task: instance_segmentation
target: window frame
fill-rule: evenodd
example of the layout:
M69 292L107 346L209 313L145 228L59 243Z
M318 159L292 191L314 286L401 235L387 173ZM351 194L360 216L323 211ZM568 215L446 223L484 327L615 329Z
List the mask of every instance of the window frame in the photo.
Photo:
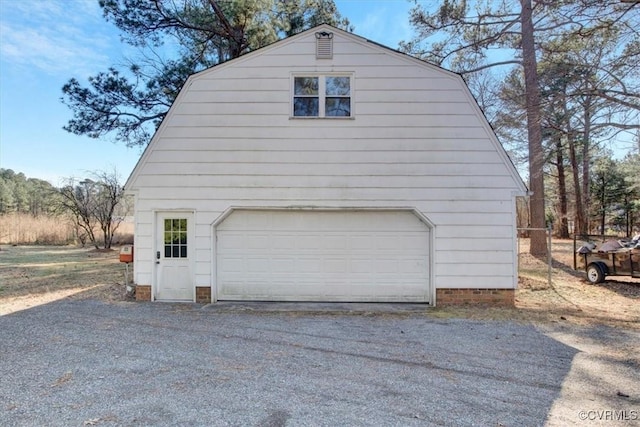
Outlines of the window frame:
M307 72L291 73L290 84L290 119L330 119L347 120L354 119L354 72ZM295 115L295 98L315 98L315 96L307 95L296 95L295 90L295 79L300 77L313 78L318 78L318 115L314 116L307 116ZM349 99L350 112L349 116L326 116L326 102L327 98L334 98ZM326 90L326 77L349 77L349 95L327 95Z

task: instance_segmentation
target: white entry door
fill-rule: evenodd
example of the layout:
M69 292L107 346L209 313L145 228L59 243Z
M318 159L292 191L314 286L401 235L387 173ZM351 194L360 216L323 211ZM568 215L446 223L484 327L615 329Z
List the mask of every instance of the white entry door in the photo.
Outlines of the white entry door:
M430 228L409 211L368 211L240 210L234 212L217 227L217 287L219 300L309 301L430 302L429 268Z
M193 262L194 257L193 248L193 214L189 212L162 212L157 214L156 229L156 251L155 258L156 276L155 299L163 301L193 301L194 297L193 272Z

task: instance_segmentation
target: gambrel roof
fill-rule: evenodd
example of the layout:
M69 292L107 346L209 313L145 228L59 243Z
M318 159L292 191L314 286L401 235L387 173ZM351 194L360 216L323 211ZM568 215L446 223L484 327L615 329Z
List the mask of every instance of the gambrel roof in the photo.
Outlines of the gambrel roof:
M424 69L441 76L458 82L459 89L464 95L484 129L495 149L512 177L518 192L522 195L526 194L527 189L511 160L497 138L486 118L460 75L349 32L324 24L318 26L298 34L276 42L272 44L192 75L187 80L151 141L146 148L126 183L125 188L130 191L137 187L137 178L153 150L158 140L166 130L168 124L172 119L177 106L181 105L192 92L202 90L202 85L198 85L198 81L210 81L230 70L255 62L255 76L260 75L260 63L264 61L268 65L279 60L279 52L283 50L289 51L296 51L296 45L307 45L315 39L315 33L326 32L333 33L335 38L341 41L359 45L364 48L394 59L396 63L404 67L410 65ZM315 61L315 56L308 55L308 48L305 54L301 51L299 60L291 62L292 69L302 67L310 71L316 70ZM367 67L367 63L359 64L360 68ZM396 78L403 79L402 73ZM286 59L292 61L290 54ZM355 103L359 102L356 96ZM461 128L465 123L460 123ZM216 102L213 98L210 102ZM252 79L248 78L247 83Z

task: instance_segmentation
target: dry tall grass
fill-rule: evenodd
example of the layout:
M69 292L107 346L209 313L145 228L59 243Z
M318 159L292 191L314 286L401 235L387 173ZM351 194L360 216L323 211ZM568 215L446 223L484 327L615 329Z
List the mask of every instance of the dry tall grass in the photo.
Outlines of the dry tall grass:
M34 217L28 214L24 214L12 213L13 214L0 215L0 244L11 245L60 245L79 244L79 242L73 221L63 216L44 216ZM114 243L133 243L133 224L124 222L120 225L114 238Z
M73 243L75 239L74 230L73 226L71 222L61 217L48 217L44 216L34 217L28 214L14 213L0 216L0 244L37 244L60 245Z

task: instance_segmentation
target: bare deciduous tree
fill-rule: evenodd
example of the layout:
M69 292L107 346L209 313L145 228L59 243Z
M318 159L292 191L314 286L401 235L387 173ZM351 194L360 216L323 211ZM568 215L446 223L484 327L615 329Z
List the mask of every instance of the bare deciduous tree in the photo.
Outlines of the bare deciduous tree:
M85 179L80 181L75 178L68 178L64 186L59 189L61 197L61 208L73 215L77 229L81 231L79 238L84 244L84 237L88 238L95 248L99 250L101 242L104 249L110 249L113 242L114 234L123 220L125 215L116 215L116 209L125 202L124 188L120 183L118 174L115 170L111 172L98 171L92 174L92 179ZM97 234L101 234L100 242Z

